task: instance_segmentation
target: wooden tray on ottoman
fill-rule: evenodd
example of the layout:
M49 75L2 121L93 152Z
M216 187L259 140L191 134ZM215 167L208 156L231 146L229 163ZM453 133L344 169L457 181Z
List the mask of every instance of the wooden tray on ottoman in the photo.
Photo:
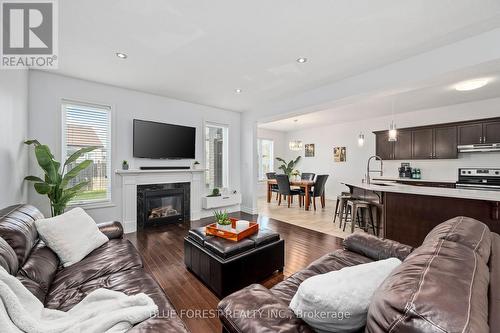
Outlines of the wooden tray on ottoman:
M232 230L226 230L218 229L216 223L211 224L206 226L206 234L216 236L227 239L231 241L237 242L258 232L259 228L259 224L253 221L249 223L249 228L243 230L238 232L233 232L235 231L236 223L237 219L233 218L230 218L231 222Z

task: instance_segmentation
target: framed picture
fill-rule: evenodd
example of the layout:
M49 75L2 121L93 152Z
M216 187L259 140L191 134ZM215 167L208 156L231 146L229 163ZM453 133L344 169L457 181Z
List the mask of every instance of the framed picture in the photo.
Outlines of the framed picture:
M334 162L346 162L346 147L335 147L333 148Z
M315 144L305 144L305 157L314 157L315 155Z

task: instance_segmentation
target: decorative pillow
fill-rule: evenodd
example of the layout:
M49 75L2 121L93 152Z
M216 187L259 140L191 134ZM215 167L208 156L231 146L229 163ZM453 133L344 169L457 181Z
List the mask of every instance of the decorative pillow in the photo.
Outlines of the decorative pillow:
M68 267L82 259L95 249L106 243L108 239L98 228L95 222L83 209L78 207L56 217L36 220L35 224L40 237L50 249L56 253L65 267Z
M354 332L365 326L369 304L375 291L397 266L402 262L396 258L390 258L384 260L348 267L335 271L310 277L301 283L289 306L299 318L301 318L318 332Z

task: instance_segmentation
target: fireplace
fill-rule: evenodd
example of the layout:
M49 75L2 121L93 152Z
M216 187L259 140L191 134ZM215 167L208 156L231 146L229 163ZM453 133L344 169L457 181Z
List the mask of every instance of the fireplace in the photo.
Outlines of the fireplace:
M137 226L139 230L149 226L155 226L170 223L182 223L190 220L190 183L172 183L170 184L161 184L141 185L137 186Z

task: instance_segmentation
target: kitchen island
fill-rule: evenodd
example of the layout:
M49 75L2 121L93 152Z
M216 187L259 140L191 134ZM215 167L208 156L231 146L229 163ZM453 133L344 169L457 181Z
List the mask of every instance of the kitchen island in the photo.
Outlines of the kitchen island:
M458 216L468 216L484 222L493 232L500 233L500 191L473 190L436 187L426 187L400 184L389 181L380 181L369 183L346 181L342 183L349 187L351 192L354 196L372 203L377 209L377 218L380 236L391 239L413 246L419 246L429 231L437 225L446 220Z

